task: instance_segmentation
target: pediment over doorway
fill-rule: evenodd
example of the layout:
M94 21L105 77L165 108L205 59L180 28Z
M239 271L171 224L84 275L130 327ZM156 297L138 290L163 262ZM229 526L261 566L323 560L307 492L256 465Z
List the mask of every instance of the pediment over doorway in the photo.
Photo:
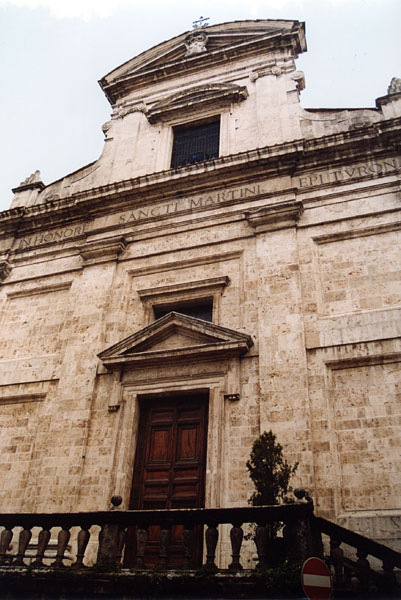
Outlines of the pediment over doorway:
M250 336L206 321L174 312L170 312L153 323L105 350L97 356L108 369L119 368L125 365L159 364L163 362L173 362L179 360L200 360L223 359L241 355L247 352L253 344Z

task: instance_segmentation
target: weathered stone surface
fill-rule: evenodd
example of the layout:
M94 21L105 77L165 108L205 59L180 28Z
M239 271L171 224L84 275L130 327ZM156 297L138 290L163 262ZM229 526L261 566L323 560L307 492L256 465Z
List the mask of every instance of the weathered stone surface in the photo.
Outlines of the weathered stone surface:
M303 109L298 101L303 78L295 69L295 56L306 48L302 23L261 21L207 26L207 43L202 51L187 53L185 33L125 64L102 80L102 87L113 103L113 115L105 130L105 149L98 161L48 186L33 182L16 189L12 210L0 214L0 247L3 265L0 287L0 511L72 511L105 509L112 494L120 494L125 508L129 507L141 404L150 398L208 392L209 402L204 502L207 507L245 505L253 490L245 466L254 440L263 430L274 430L289 462L301 462L294 483L306 487L314 499L317 512L397 547L401 514L401 369L400 207L399 188L401 117L399 93L381 98L377 108L331 112ZM174 126L220 116L220 157L173 170L169 169ZM212 304L213 325L197 323L190 317L173 320L170 329L153 325L155 305L178 310L205 301ZM219 538L216 562L228 567L231 551L228 528ZM127 339L137 342L133 359ZM245 568L252 563L251 553L241 561ZM89 543L85 529L79 545Z

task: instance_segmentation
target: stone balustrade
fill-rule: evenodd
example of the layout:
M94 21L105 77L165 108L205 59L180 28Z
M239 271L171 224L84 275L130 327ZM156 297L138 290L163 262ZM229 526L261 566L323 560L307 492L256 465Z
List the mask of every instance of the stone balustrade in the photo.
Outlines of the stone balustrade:
M329 558L332 568L335 588L341 588L352 589L355 593L364 594L374 593L376 590L385 594L390 594L399 586L397 582L395 568L401 569L401 554L390 548L320 517L313 517L313 525L320 533L329 537L330 543L330 554ZM377 571L374 563L381 563L382 569ZM345 546L345 552L341 546ZM372 557L369 562L368 556Z
M74 513L0 514L0 571L30 570L47 568L56 571L62 568L65 574L69 571L102 572L149 572L146 558L150 530L158 531L158 559L155 568L161 571L169 571L168 547L171 530L180 525L182 558L179 568L188 571L200 566L194 559L194 531L204 531L205 548L203 569L212 572L237 574L245 571L241 562L241 551L245 524L253 524L253 537L258 561L255 570L262 572L270 566L275 549L271 547L272 542L269 532L274 524L281 523L283 533L280 558L300 562L311 556L321 556L331 567L335 588L351 590L359 594L383 593L391 594L399 588L395 569L401 569L401 554L385 546L313 514L313 502L301 488L295 491L297 501L292 504L257 507L135 510L124 511L118 509L122 499L116 495L112 499L113 510L107 511ZM216 564L216 549L222 526L232 525L228 533L231 546L231 562L224 572ZM127 532L134 527L136 544L134 567L125 569L124 556ZM322 534L330 541L329 553L325 558ZM373 557L373 562L381 561L382 570L376 571L367 556ZM30 543L33 537L37 537L34 557ZM342 549L343 544L353 549L356 557ZM58 535L56 545L51 538L52 531ZM93 552L87 552L90 545Z
M193 544L195 527L203 527L206 548L204 568L217 571L215 557L220 527L227 524L231 525L230 536L232 560L227 570L234 572L241 571L241 547L244 534L242 526L247 523L255 523L255 541L259 569L268 565L268 526L273 523L284 523L284 537L287 557L306 558L313 553L313 539L310 522L313 515L313 506L307 502L261 507L140 510L121 511L116 509L122 499L113 496L114 509L110 511L72 513L0 514L0 525L3 529L0 536L0 565L4 567L39 568L50 563L46 558L52 529L58 530L56 555L50 566L56 568L82 569L88 565L86 554L89 543L95 544L97 557L94 568L108 571L119 570L122 566L127 528L136 527L136 558L135 569L145 569L145 553L150 526L159 526L159 559L157 568L162 570L168 568L167 557L167 545L171 528L178 525L182 527L183 558L181 568L193 569ZM27 560L27 550L32 537L32 529L40 527L34 561ZM67 560L66 551L69 546L72 529L79 527L74 530L73 552L74 560ZM14 535L19 539L16 550L10 551ZM95 529L99 533L91 533Z

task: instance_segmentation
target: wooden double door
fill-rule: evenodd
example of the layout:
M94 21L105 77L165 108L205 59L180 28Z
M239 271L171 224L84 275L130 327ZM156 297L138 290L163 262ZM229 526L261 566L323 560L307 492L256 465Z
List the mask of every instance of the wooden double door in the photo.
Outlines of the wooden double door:
M208 403L208 395L202 394L145 400L141 403L139 429L130 505L130 509L159 509L198 508L204 506L205 473ZM177 568L182 564L184 557L184 547L182 541L183 526L176 525L170 529L167 550L167 565L171 568ZM159 526L149 526L148 531L148 539L144 560L145 566L151 568L159 563ZM133 527L128 534L125 556L125 566L131 567L135 566L136 546L136 531ZM197 526L194 531L195 535L193 559L195 565L199 565L202 557L202 527Z

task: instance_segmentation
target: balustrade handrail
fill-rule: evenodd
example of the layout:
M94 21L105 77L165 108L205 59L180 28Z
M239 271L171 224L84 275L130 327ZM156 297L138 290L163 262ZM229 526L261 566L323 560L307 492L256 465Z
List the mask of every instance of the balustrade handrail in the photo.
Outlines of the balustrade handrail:
M389 561L396 566L401 568L401 553L398 552L386 546L332 522L320 517L314 517L313 521L321 532L359 550L363 550L368 554L377 558L383 561Z
M163 523L172 524L204 524L213 523L217 524L244 523L268 523L298 519L312 514L313 506L306 502L278 505L268 505L256 507L162 509L142 510L121 510L99 511L68 513L55 512L43 513L0 513L0 526L11 527L41 526L56 527L63 525L70 527L79 526L86 524L101 526L105 524L118 524L123 527L141 524L151 525Z

